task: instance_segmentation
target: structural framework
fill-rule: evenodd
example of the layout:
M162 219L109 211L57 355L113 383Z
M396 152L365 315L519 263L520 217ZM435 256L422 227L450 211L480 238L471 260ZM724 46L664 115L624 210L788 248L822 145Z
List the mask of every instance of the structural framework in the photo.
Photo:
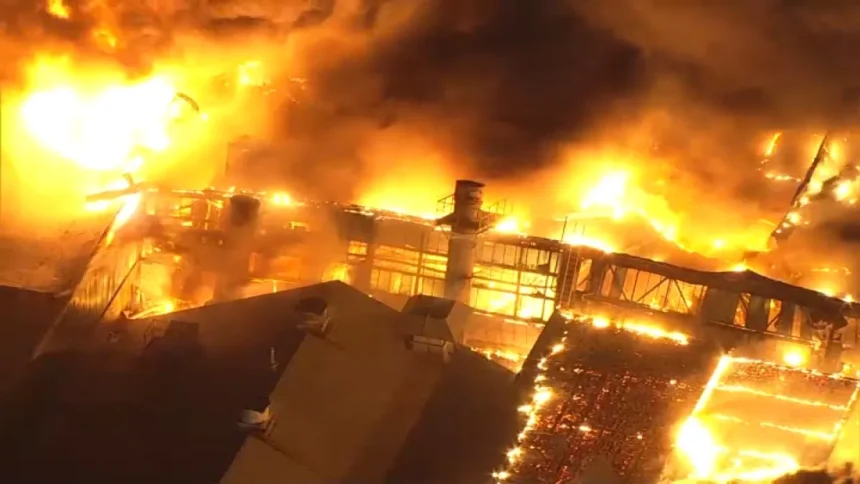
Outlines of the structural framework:
M344 281L399 309L410 296L422 294L455 301L488 318L452 335L453 342L474 348L519 367L528 353L536 370L527 364L521 377L535 377L532 403L523 408L527 421L519 443L509 454L510 468L496 474L498 481L564 482L595 466L595 456L604 459L623 479L657 479L673 443L674 424L691 414L701 427L742 428L747 424L788 433L789 424L725 410L719 400L705 399L707 412L693 409L713 363L725 350L735 348L735 356L773 362L794 351L803 355L798 365L838 373L857 347L857 305L747 272L702 272L622 254L540 238L500 233L491 229L497 214L483 207L482 183L460 182L436 219L424 219L351 205L294 200L284 194L219 191L168 191L138 187L102 197L121 201L114 223L106 231L71 295L68 307L39 348L39 353L116 339L120 321L140 321L179 309L202 306L211 301L228 301L327 280ZM815 416L812 427L797 427L807 439L817 431L838 437L837 423L851 406L853 380L833 378L843 395L828 403L843 410ZM777 404L804 398L804 390L774 390L736 381L704 392L721 395L772 393ZM798 446L785 451L797 465L817 460L832 448L824 446ZM543 345L553 334L553 320L568 333L552 346ZM787 377L778 371L765 379L767 385ZM721 457L708 472L722 472ZM756 391L731 393L740 385ZM724 437L715 435L715 449Z

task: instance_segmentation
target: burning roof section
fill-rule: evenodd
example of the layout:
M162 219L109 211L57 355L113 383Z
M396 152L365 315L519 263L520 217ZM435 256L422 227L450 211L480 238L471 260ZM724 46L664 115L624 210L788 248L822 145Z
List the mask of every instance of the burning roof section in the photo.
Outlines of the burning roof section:
M543 348L536 348L529 360L537 366L524 370L524 375L534 376L534 387L530 402L520 408L526 422L516 444L507 454L508 468L493 474L498 483L566 482L579 478L601 460L608 462L622 482L650 482L659 476L662 464L660 457L670 451L672 426L694 403L704 383L705 370L711 358L710 354L681 334L633 324L615 323L601 318L568 320L556 315L548 325L548 331L558 333L553 337L542 337Z
M54 228L50 235L24 237L0 233L0 284L34 291L50 293L61 293L73 286L95 249L106 228L111 222L114 214L102 214L95 216L85 217L70 223Z
M715 342L689 338L683 334L620 320L616 321L600 317L563 317L558 313L547 324L522 372L523 379L533 381L528 403L520 408L525 423L514 447L508 452L506 467L494 473L496 483L567 482L572 479L584 479L604 465L612 469L610 478L625 482L655 482L662 477L668 482L690 478L721 483L738 478L758 481L771 479L806 466L823 464L830 456L857 396L857 380L767 362L731 356L718 357Z
M105 308L110 303L120 311L149 315L205 304L223 258L224 210L236 193L253 196L263 202L242 295L247 296L334 279L345 281L371 294L390 293L405 299L412 295L443 296L449 247L448 234L430 218L415 217L353 205L297 200L284 193L252 193L212 190L162 190L151 187L132 187L120 193L117 216L104 239L96 263L91 263L75 292L74 306L88 313L82 322L62 323L64 327L78 326L84 338L96 320L116 312ZM707 272L561 241L489 230L477 239L470 295L462 301L479 311L528 322L544 322L556 307L576 310L576 304L588 298L674 314L705 322L715 322L811 340L810 313L825 314L834 321L858 314L858 306L837 298L770 279L749 271ZM151 292L144 274L159 274ZM108 284L102 282L105 273L112 275ZM132 258L123 247L139 255Z
M491 231L482 236L487 242L557 252L575 253L579 257L596 258L628 267L647 269L664 276L690 283L737 292L745 292L775 299L787 299L793 302L814 307L825 307L860 315L860 306L851 301L813 290L797 286L751 271L747 266L740 264L729 270L703 270L685 267L629 254L619 253L606 246L588 240L573 238L564 241L560 240L501 231ZM368 217L376 221L397 220L425 227L427 231L444 229L441 227L432 228L433 222L426 218L410 216L394 212L353 205L308 202L311 207L327 208ZM555 273L563 271L558 265L548 264ZM721 264L712 261L711 266L715 268ZM701 266L701 260L697 258L697 266ZM478 261L484 261L479 254Z
M678 434L677 449L679 458L675 469L667 469L677 478L678 474L695 479L761 481L772 479L808 466L818 466L825 462L835 446L857 397L858 385L855 379L784 366L764 361L724 356L720 360L691 415L683 424Z

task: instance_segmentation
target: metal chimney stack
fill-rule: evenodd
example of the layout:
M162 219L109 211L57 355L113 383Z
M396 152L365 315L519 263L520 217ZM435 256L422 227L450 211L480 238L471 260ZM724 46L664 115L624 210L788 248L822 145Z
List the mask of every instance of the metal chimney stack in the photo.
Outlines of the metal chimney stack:
M217 301L233 300L241 296L240 291L249 279L249 268L253 245L257 232L261 202L252 196L242 195L233 195L227 205L227 213L224 219L224 241L223 248L224 252L219 276L216 284L214 298Z
M451 212L437 221L437 225L447 225L451 228L445 279L445 298L469 304L475 260L475 252L477 235L488 228L485 223L488 214L482 210L484 184L469 180L457 180L454 194L443 201L454 199L450 206Z

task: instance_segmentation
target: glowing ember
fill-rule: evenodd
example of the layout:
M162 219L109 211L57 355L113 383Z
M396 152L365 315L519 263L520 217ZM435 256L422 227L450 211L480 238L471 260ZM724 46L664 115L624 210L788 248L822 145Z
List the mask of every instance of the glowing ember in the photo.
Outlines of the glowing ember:
M519 444L507 452L507 468L493 473L492 476L498 484L516 478L521 464L528 456L529 451L535 452L530 444L531 435L546 416L542 414L542 409L552 405L553 400L556 396L555 390L547 385L546 373L549 368L550 362L563 355L568 348L568 329L565 329L563 336L549 348L548 354L537 363L537 373L534 380L534 392L529 403L519 407L518 411L526 416L526 421L517 439ZM650 325L627 323L613 323L608 318L596 317L588 319L578 318L574 319L571 315L566 315L569 325L578 324L590 324L597 328L606 328L614 325L619 329L650 339L666 340L677 344L684 345L688 344L688 338L683 334L664 331ZM577 429L583 433L592 432L592 428L587 424L580 424ZM564 395L565 390L559 392ZM672 386L676 383L673 379ZM643 436L639 435L640 441Z
M769 158L775 154L776 148L779 141L782 135L782 132L778 132L773 135L768 143L764 153L766 158Z
M540 360L537 366L539 372L536 376L534 382L534 391L530 403L522 406L517 409L527 417L526 423L517 438L519 443L523 443L538 424L539 411L553 398L553 390L542 383L545 379L543 372L546 370L548 358L560 353L563 349L566 341L566 335L553 347L550 356ZM492 474L493 479L500 483L510 478L513 470L526 451L519 445L507 452L507 463L510 469L498 471Z

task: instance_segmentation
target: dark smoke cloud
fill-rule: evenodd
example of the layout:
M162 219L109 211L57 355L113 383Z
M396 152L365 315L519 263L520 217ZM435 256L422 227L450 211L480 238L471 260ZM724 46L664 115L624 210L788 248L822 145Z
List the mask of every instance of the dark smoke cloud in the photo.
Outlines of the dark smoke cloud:
M680 75L685 81L687 90L721 102L727 110L752 110L759 115L770 116L775 123L796 125L837 124L836 118L856 126L860 112L857 89L860 84L860 68L855 59L860 42L860 6L853 2L809 2L793 0L775 0L748 2L715 2L703 0L668 2L657 0L612 0L604 2L583 1L573 2L578 12L593 25L606 29L618 38L631 42L656 63L672 64L677 68L669 74Z
M682 2L511 0L489 1L436 0L420 2L390 0L386 2L330 2L309 13L278 17L271 24L289 26L294 37L310 39L314 59L305 65L315 101L292 111L284 124L289 154L298 159L313 159L360 177L361 143L369 137L406 126L433 139L456 165L467 166L474 177L517 178L555 161L561 144L582 142L609 123L625 122L651 107L670 112L662 143L691 159L679 167L700 184L727 184L729 195L754 197L761 192L757 173L738 174L753 162L750 143L763 130L850 124L860 112L855 86L860 85L860 68L854 68L854 53L860 45L860 36L852 31L851 19L860 19L859 9L844 1L820 6L820 2ZM321 41L318 32L336 32L361 45ZM267 17L260 11L235 13L234 20ZM331 140L323 149L316 140Z
M337 47L315 50L317 57L335 57L337 61L312 62L306 75L317 102L292 109L291 136L314 140L338 140L326 149L338 151L331 159L348 160L362 151L354 144L387 131L406 128L424 133L458 165L468 166L475 175L490 178L516 177L535 171L555 158L559 146L587 133L606 115L634 95L643 85L636 49L584 24L572 9L558 2L538 1L437 1L365 3L350 19L328 19L319 23L320 31L334 27L362 39L359 52L349 48L345 56L339 55ZM358 137L342 136L345 126L362 126Z
M272 168L287 178L301 178L318 187L331 177L346 187L384 168L368 160L368 140L391 140L420 133L433 148L469 175L485 178L516 178L546 166L556 159L560 146L585 137L611 113L619 113L636 101L648 84L637 48L585 23L565 2L538 0L426 0L323 1L250 2L220 1L112 6L108 11L126 40L115 56L137 69L161 51L184 52L193 63L195 54L184 42L192 36L198 49L200 37L214 43L240 43L249 37L266 38L282 47L288 77L298 75L307 79L308 93L304 103L283 102L269 135L281 157L291 161ZM84 30L62 33L50 30L55 37L72 38ZM390 163L411 163L406 152L400 159L392 155ZM93 8L82 13L84 19L98 17Z
M776 480L774 484L831 484L837 482L838 476L832 475L824 471L806 471L804 470L788 476L782 477ZM843 482L849 483L853 480L844 480Z

